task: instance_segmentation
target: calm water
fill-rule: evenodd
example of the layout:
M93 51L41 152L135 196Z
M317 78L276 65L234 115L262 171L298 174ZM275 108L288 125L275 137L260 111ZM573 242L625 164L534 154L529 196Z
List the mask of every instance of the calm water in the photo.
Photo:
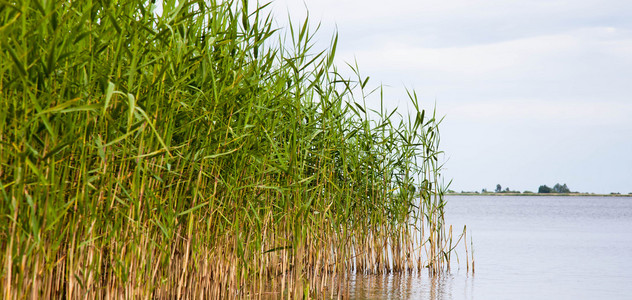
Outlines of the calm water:
M632 299L632 197L570 197L452 196L447 200L447 222L459 228L466 224L474 242L476 270L474 275L465 273L465 262L461 263L461 271L455 263L451 274L437 278L430 278L426 275L404 276L357 276L352 284L351 297L357 299Z

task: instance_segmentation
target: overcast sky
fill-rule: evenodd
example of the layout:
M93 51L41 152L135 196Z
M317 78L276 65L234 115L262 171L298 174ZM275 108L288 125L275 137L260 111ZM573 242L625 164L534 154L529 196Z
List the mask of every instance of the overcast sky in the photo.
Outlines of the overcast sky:
M537 191L540 184L566 183L572 191L603 193L632 193L632 1L605 0L595 1L576 0L482 1L395 0L387 1L365 0L275 0L271 7L281 27L289 14L294 21L303 20L308 9L313 25L322 24L317 37L321 47L325 47L336 29L339 35L338 65L356 60L363 75L370 76L374 87L381 83L387 86L386 99L391 105L405 108L405 87L415 89L425 107L431 109L436 102L438 112L446 117L441 128L442 145L447 160L443 174L446 179L453 179L451 189L468 191L493 190L497 184L517 190Z

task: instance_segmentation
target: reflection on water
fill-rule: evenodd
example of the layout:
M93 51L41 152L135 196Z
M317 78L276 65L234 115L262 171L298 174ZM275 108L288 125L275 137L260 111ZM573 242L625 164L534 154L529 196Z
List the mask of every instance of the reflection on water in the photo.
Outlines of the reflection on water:
M468 237L473 237L476 271L475 275L467 274L464 261L459 265L454 261L450 275L430 277L427 273L400 275L353 275L348 287L349 299L593 299L631 299L632 291L632 197L527 197L495 196L461 197L449 197L446 212L446 223L454 225L455 231L467 223Z
M471 299L474 277L468 276L443 275L439 276L429 276L424 272L423 274L387 275L364 275L360 274L352 276L350 284L350 299L428 299L432 300L447 299L453 299L452 295L458 288L459 299Z

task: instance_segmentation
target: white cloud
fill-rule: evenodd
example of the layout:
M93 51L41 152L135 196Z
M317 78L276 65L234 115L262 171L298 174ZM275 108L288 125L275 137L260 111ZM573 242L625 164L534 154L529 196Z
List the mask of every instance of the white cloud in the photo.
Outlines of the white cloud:
M472 103L455 104L448 106L444 106L442 110L450 119L468 122L496 123L500 122L505 123L522 122L527 121L545 123L555 122L571 124L575 126L582 124L593 126L632 126L630 118L632 114L632 102L625 103L608 101L596 102L562 101L544 101L540 99L512 99L502 100L480 101Z
M568 35L554 35L500 42L496 43L463 47L433 48L416 47L401 40L387 41L383 46L370 49L350 50L363 62L363 66L374 69L407 71L416 70L430 73L437 72L448 72L458 77L478 76L511 69L509 72L517 72L516 68L527 68L531 65L539 62L544 55L554 56L568 51L578 46L578 40ZM347 57L350 53L345 53Z

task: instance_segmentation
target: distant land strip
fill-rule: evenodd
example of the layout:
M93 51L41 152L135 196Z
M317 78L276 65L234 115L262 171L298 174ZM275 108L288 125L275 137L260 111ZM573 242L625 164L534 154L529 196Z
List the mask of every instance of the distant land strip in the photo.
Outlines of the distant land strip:
M613 193L609 194L583 193L508 193L502 192L498 193L490 192L492 193L469 192L458 192L450 193L450 192L445 195L452 196L587 196L610 197L632 197L632 193L628 194Z

